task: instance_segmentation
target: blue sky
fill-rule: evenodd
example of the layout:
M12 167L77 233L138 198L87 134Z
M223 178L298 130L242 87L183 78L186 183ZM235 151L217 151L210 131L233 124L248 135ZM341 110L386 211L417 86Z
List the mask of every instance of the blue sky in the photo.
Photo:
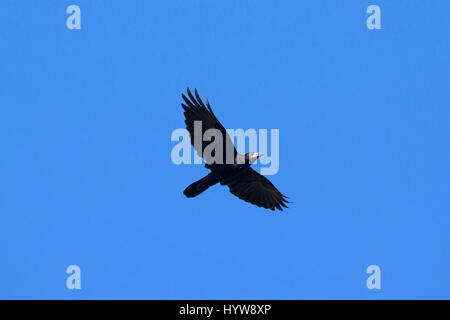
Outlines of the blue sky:
M61 299L384 299L450 298L449 109L449 1L125 1L19 1L0 2L0 138L1 211L0 238L0 298ZM280 128L280 171L269 179L294 202L289 210L277 214L248 204L231 195L225 187L215 186L196 198L187 200L181 193L187 185L208 173L202 166L174 165L171 161L171 131L184 126L180 95L187 86L198 88L202 97L208 97L217 116L226 128ZM382 30L366 29L366 8L372 4L380 5ZM73 3L81 7L81 30L66 29L66 8ZM81 266L81 290L66 289L66 268L73 264ZM381 290L368 290L366 284L368 265L381 267Z

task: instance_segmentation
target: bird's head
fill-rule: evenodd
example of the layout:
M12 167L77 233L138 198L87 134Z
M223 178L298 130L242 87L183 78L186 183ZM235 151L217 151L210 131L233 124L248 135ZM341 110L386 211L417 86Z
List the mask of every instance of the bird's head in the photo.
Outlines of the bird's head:
M245 161L246 163L251 164L255 162L258 158L264 155L264 153L249 152L245 154Z

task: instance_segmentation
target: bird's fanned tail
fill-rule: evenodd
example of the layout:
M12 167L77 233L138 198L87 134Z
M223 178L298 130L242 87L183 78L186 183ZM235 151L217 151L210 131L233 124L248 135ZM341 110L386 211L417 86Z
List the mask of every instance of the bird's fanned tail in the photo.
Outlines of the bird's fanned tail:
M210 187L214 185L219 182L217 178L211 173L199 180L193 183L186 188L183 193L188 198L197 196Z

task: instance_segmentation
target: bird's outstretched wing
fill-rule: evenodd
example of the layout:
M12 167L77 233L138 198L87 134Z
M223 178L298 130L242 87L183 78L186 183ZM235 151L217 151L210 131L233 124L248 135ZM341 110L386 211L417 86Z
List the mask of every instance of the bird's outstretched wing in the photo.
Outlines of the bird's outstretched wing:
M236 176L220 183L228 185L230 192L239 198L245 201L264 208L274 210L276 208L282 211L282 207L288 208L287 207L286 203L289 203L286 198L268 179L252 169L251 167L245 167Z
M234 153L232 160L237 152L234 147L231 139L226 130L216 117L211 108L207 98L206 101L206 107L201 99L196 89L195 90L195 98L192 94L188 87L187 89L188 98L182 93L182 97L185 103L181 103L184 110L185 122L191 139L191 143L198 154L203 157L206 146L213 142L214 138L210 141L203 141L203 137L206 130L211 129L217 129L222 133L223 151L223 156L222 163L225 163L226 157L227 145L231 146ZM201 133L201 137L197 137L200 143L197 145L195 144L194 125L194 121L201 121L202 128ZM214 152L212 155L215 156Z

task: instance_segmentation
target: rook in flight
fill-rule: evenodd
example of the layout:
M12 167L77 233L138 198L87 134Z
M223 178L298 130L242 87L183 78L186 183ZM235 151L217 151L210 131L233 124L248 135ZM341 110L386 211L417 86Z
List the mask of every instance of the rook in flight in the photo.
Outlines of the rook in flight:
M289 202L283 194L265 177L253 170L251 166L262 154L251 152L244 155L238 153L232 144L231 139L226 130L219 121L214 114L207 99L205 100L206 107L195 88L195 98L188 88L187 91L188 97L182 94L183 101L182 106L184 110L185 122L191 139L191 143L198 154L203 156L206 146L213 142L207 142L203 141L203 134L209 129L216 129L222 134L223 140L227 143L223 143L222 161L208 162L204 166L212 171L203 178L189 185L184 191L185 197L195 197L210 187L218 183L228 186L231 193L243 200L258 206L273 210L277 209L281 210ZM201 135L198 146L194 143L195 139L194 134L194 122L201 121ZM227 163L227 144L231 144L233 154L231 163Z

